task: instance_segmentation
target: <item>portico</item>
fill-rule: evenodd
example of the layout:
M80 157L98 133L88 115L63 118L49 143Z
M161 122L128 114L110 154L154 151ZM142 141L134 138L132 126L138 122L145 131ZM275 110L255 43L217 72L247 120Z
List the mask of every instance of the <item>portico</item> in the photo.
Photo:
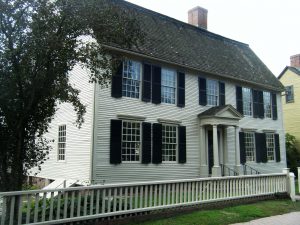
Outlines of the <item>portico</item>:
M221 176L221 164L226 165L228 157L228 143L230 140L230 146L234 148L235 154L234 170L241 175L242 169L240 162L239 125L239 120L244 117L231 105L226 105L222 106L213 107L203 112L198 115L199 121L199 131L200 153L200 166L201 174L206 174L210 176L216 177ZM231 137L229 137L227 130L231 130Z

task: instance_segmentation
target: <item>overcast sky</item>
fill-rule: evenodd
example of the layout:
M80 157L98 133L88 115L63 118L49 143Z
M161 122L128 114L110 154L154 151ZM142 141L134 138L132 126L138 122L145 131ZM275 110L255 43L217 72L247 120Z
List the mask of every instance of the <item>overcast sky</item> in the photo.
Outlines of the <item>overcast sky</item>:
M300 0L128 0L128 1L185 22L187 22L187 11L196 6L200 6L208 10L208 30L223 36L249 44L250 47L275 75L278 76L285 66L290 65L290 55L300 54Z

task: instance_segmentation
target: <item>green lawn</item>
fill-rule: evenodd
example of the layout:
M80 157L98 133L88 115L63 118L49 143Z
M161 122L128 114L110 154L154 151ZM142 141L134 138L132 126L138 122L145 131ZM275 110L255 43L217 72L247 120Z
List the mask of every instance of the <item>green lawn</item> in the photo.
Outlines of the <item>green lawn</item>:
M246 222L251 220L274 215L282 214L294 211L300 211L300 202L295 203L289 200L270 200L257 203L244 205L229 207L223 209L211 210L201 210L168 218L162 219L157 219L149 220L146 222L138 223L136 222L131 224L150 225L213 225L222 225L241 222Z

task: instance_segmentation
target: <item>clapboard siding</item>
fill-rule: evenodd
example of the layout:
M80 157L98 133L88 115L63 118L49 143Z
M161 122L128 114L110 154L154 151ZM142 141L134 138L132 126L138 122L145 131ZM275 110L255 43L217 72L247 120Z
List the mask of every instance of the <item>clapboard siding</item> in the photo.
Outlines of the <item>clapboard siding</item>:
M53 120L50 125L49 132L44 136L47 138L54 141L51 145L53 148L49 155L49 159L43 164L41 172L36 176L51 179L58 179L58 178L79 180L90 182L90 171L91 165L90 160L92 130L93 120L92 122L94 95L94 85L88 82L88 71L84 70L79 66L76 66L70 73L70 83L81 91L79 96L82 103L87 106L87 111L84 117L85 122L80 129L77 128L75 123L77 117L72 105L68 103L64 103L60 104ZM57 150L58 126L66 123L66 158L65 162L57 162Z
M289 69L287 69L285 73L281 76L280 80L284 86L288 86L293 85L294 93L294 101L291 103L286 103L286 95L282 95L282 101L284 120L284 124L286 132L296 137L296 145L300 150L300 131L299 127L300 123L300 103L299 105L300 97L300 76Z
M194 74L186 74L186 102L184 108L180 108L175 105L165 104L163 103L158 105L144 102L138 99L124 97L117 99L111 97L110 87L106 88L101 88L97 85L96 93L95 133L93 159L93 176L94 183L110 183L134 181L159 180L168 179L193 178L207 175L205 174L200 174L200 157L198 120L197 115L210 107L204 107L199 105L198 76ZM186 126L187 136L187 161L185 164L173 163L164 163L156 165L151 163L147 165L135 162L133 163L122 163L118 165L113 165L109 163L110 123L110 119L117 119L117 114L146 117L145 122L156 123L158 118L177 120L182 121L181 125ZM277 98L279 119L275 121L268 119L257 119L246 117L240 121L240 128L248 128L257 129L257 132L262 132L262 129L269 129L276 130L280 135L280 139L282 163L252 164L252 166L259 169L263 172L269 173L279 171L286 166L285 161L284 132L283 131L281 114L282 114L280 98L278 93ZM224 157L227 161L226 164L231 165L235 165L235 131L231 126L226 129L229 138L226 144L228 155ZM226 104L230 104L236 107L235 83L227 81L225 89L226 95ZM215 77L209 77L215 79Z

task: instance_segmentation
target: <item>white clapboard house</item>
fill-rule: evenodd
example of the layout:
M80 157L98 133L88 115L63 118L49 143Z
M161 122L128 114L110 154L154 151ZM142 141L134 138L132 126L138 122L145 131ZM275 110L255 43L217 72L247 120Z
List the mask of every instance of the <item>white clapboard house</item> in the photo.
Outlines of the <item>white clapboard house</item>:
M109 50L119 52L126 58L113 75L111 86L102 89L99 85L88 83L88 72L78 66L70 73L70 82L81 90L80 98L87 107L84 124L80 130L75 126L76 116L71 104L61 104L52 123L47 137L55 140L49 158L42 167L42 171L36 176L50 180L65 180L99 184L177 179L244 174L281 172L286 165L285 141L282 114L281 92L283 87L273 74L255 54L248 45L208 31L206 27L207 13L205 9L197 7L189 11L189 23L185 23L169 17L124 1L117 1L120 6L129 8L137 13L142 28L146 35L144 43L127 49L122 48L113 43L105 45Z

